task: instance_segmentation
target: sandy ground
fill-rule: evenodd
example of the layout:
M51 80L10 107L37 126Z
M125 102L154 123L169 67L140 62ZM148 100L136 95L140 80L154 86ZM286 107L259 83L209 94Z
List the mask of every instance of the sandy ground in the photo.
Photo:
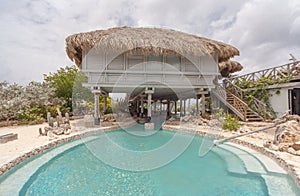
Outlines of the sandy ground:
M11 133L18 133L18 139L13 141L8 142L0 145L0 167L5 164L28 152L32 151L34 149L47 144L55 140L51 140L46 136L39 136L39 127L43 128L48 125L45 122L45 124L26 126L18 126L6 127L0 128L0 134ZM263 147L263 143L267 140L273 140L275 128L270 130L265 132L256 133L252 135L248 136L244 136L238 139L257 145L255 146ZM274 151L275 154L286 161L290 165L291 165L295 168L295 172L298 177L300 177L300 156L295 156L288 153ZM72 133L69 135L62 135L57 139L61 139L65 137L69 137L73 135L79 134L84 132L83 128L79 126L78 121L71 122L72 129ZM248 123L247 127L254 130L262 126L268 125L269 124L259 122L261 123ZM223 131L218 133L226 137L239 134L235 132ZM197 131L206 132L211 132L203 127L199 126Z
M39 136L39 129L40 127L44 127L47 125L46 123L41 125L21 126L15 126L0 128L0 134L11 133L17 133L18 135L18 139L13 141L8 142L3 144L0 144L0 165L2 165L9 162L14 159L23 154L30 151L35 148L48 143L49 142L48 137L45 137Z

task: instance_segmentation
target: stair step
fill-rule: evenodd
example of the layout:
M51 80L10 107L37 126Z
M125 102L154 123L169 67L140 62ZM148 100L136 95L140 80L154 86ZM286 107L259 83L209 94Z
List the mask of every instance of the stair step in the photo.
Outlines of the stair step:
M273 160L265 155L254 150L234 143L226 143L226 145L228 145L236 147L242 150L246 151L263 163L266 169L270 172L282 174L286 174L288 173Z
M266 171L259 161L254 157L245 151L235 147L228 145L225 143L218 146L233 153L237 155L243 162L245 166L247 171L250 172L264 174L268 173Z
M261 175L265 182L266 183L269 195L290 195L288 196L296 195L294 196L298 195L293 191L293 188L287 179L287 178L276 176L265 175ZM284 189L284 193L283 191Z
M223 149L218 147L214 147L213 149L212 147L212 151L221 156L224 161L225 161L227 166L227 170L232 173L241 174L247 174L247 172L244 166L243 167L243 162L235 155L229 151Z
M245 118L249 121L262 121L262 119L260 118Z

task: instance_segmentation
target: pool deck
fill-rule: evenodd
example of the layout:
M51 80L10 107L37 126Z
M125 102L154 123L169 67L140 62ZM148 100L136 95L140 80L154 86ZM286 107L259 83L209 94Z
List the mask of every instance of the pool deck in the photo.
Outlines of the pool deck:
M82 127L78 126L78 121L71 121L72 131L70 135L62 135L55 139L51 140L46 136L39 136L39 129L48 125L45 124L26 126L16 126L0 128L0 134L11 133L18 133L18 139L0 145L0 176L8 171L19 163L50 148L65 142L79 138L87 134L102 131L111 130L119 128L119 124L98 128L85 129ZM232 142L248 147L265 155L274 160L291 174L295 179L300 187L300 156L297 156L284 152L273 151L264 147L263 144L267 139L269 140L273 138L272 133L263 132L261 133L257 133L249 136L245 136L231 141ZM202 135L205 135L212 132L208 127L199 126L195 133ZM221 131L217 133L218 137L228 137L236 134L237 133L226 131ZM179 130L180 126L169 125L164 128ZM128 125L133 122L126 122Z

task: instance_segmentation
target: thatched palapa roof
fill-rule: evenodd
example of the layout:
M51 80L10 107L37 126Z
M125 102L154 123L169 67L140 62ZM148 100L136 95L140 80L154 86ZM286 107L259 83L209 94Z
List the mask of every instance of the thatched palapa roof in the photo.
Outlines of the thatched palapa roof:
M239 62L235 61L227 60L229 61L224 61L220 63L219 64L219 68L221 75L226 77L231 73L238 72L236 71L240 71L244 68L243 67Z
M105 30L100 30L89 32L76 34L66 37L66 51L69 58L76 63L77 67L81 67L82 57L83 50L89 50L97 46L99 43L109 49L115 49L127 51L137 50L140 52L147 54L154 54L159 55L161 54L168 55L172 50L182 55L187 55L192 54L198 56L205 54L207 54L218 58L220 71L233 73L242 69L242 67L239 63L231 61L229 59L239 54L239 50L230 45L217 41L169 29L153 28L141 28L119 27Z

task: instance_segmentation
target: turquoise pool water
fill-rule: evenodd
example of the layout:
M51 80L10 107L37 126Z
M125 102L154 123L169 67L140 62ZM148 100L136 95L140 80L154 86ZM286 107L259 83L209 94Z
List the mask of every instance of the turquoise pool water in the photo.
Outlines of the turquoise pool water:
M224 150L226 157L217 150L211 151L202 157L198 156L199 150L203 137L195 136L187 149L178 157L170 163L162 167L152 170L139 172L135 171L128 171L116 168L104 163L94 155L86 144L99 142L98 138L101 138L105 134L112 140L125 148L140 151L148 151L159 147L171 140L174 136L175 132L169 131L159 131L151 135L145 136L133 135L121 130L117 130L106 133L98 134L96 138L83 144L77 145L57 155L37 169L33 175L29 178L20 191L20 195L257 195L268 195L270 191L267 186L266 181L259 172L256 173L247 171L242 161L238 158L236 154ZM280 177L288 185L297 196L300 192L291 179L286 175L267 173L263 176ZM285 186L281 186L283 190L276 190L279 195L287 191ZM232 168L242 168L229 171L229 166ZM13 171L10 175L14 175Z

